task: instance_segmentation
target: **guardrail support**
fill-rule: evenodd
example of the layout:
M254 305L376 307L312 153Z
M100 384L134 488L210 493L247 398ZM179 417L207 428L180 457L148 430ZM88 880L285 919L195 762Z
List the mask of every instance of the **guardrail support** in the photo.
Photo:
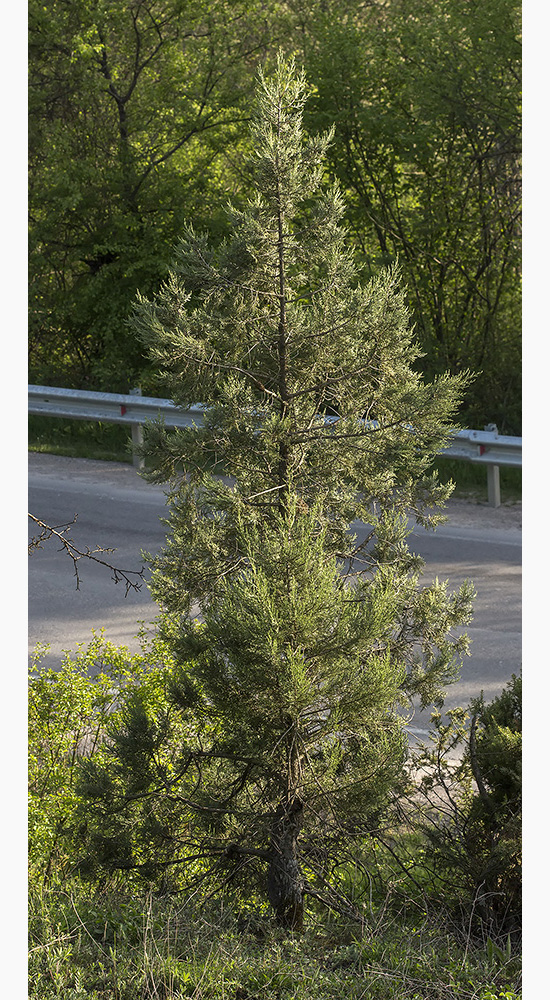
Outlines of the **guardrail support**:
M135 453L135 449L143 444L143 427L141 423L132 423L131 428L133 451L133 466L142 470L145 466L144 459ZM142 392L141 387L128 390L130 395L142 396Z
M495 508L499 507L501 503L500 488L500 479L499 466L496 464L488 464L487 469L487 481L488 501L489 505ZM493 434L498 438L498 428L494 422L484 426L484 430Z
M487 466L487 479L488 501L489 505L493 507L497 508L501 505L499 466L492 464Z

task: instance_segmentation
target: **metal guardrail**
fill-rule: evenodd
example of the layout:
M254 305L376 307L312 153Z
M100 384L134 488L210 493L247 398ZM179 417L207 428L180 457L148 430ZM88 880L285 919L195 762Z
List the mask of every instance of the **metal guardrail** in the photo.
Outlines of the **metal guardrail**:
M205 407L198 405L190 407L188 411L183 411L168 399L143 397L139 390L133 390L129 395L45 386L28 385L28 413L86 420L110 422L134 425L140 425L160 414L168 427L188 427L202 418Z
M143 441L142 428L145 421L154 419L160 415L168 428L187 427L200 424L206 407L198 404L183 410L168 399L141 396L140 389L133 390L129 395L45 386L28 385L28 410L31 414L127 424L131 427L133 444L138 445ZM441 456L485 465L487 470L488 499L491 506L500 506L500 487L499 470L500 466L522 467L522 437L499 436L495 425L489 425L483 430L461 430L454 434L448 447L442 451ZM139 459L134 455L134 464L139 466Z
M153 420L160 415L168 428L189 427L201 422L205 407L198 404L184 411L179 408L169 399L149 397L143 397L139 389L131 390L130 395L93 391L69 389L57 387L28 385L28 410L29 414L118 423L130 425L133 447L140 445L143 441L143 424L148 420ZM141 468L142 461L134 454L133 464Z
M501 504L499 470L501 466L522 467L522 437L499 435L495 424L489 424L483 431L465 429L455 433L449 446L441 452L442 457L452 458L468 461L472 463L485 465L487 469L487 483L488 501L490 505L496 508Z

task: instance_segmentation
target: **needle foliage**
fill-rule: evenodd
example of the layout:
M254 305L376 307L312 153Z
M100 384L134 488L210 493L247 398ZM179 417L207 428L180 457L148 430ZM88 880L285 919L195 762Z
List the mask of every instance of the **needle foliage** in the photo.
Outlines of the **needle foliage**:
M163 391L181 405L206 404L202 426L170 433L159 423L148 426L145 444L149 480L170 484L167 547L153 561L152 591L160 605L163 634L180 666L171 692L175 707L195 720L192 741L174 748L174 772L145 785L139 794L165 799L185 787L185 817L194 859L201 851L214 889L240 876L263 888L281 925L301 928L307 896L350 914L354 908L339 886L335 864L360 849L402 779L407 747L404 706L416 696L423 705L440 701L468 641L460 629L470 613L470 588L449 594L444 583L420 586L421 561L407 546L411 518L430 529L438 523L451 487L441 485L429 467L447 439L467 375L424 380L397 267L365 283L355 263L342 220L345 205L338 189L324 184L324 158L333 133L309 137L302 126L308 84L293 63L280 57L273 78L258 77L252 135L255 192L244 209L227 208L231 235L217 251L190 226L179 243L172 272L157 297L137 301L132 325L149 349ZM127 749L148 721L136 711L118 745ZM186 836L173 833L173 862L184 868ZM115 805L119 819L132 800L122 793Z

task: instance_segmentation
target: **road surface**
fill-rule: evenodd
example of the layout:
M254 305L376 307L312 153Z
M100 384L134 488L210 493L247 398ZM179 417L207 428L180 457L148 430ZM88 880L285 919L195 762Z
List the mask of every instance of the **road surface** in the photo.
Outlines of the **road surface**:
M494 697L521 667L521 504L492 509L485 504L456 500L448 505L449 522L432 533L416 528L409 543L426 561L423 579L448 580L452 589L466 579L472 579L477 593L473 621L468 630L471 637L471 654L463 663L460 680L449 688L445 707L466 703L483 689L487 699ZM164 514L164 488L146 484L130 465L29 453L29 510L46 523L59 526L79 515L70 537L83 548L100 545L117 549L105 558L124 570L139 570L142 565L141 550L156 552L164 543L165 531L160 519ZM139 593L125 594L124 583L113 584L108 571L85 560L80 561L81 588L76 591L72 563L53 540L29 558L29 653L40 643L50 644L45 661L57 666L64 651L90 641L92 630L104 627L107 638L137 651L139 622L154 629L155 607L145 583ZM421 731L429 725L429 713L420 713L412 722Z

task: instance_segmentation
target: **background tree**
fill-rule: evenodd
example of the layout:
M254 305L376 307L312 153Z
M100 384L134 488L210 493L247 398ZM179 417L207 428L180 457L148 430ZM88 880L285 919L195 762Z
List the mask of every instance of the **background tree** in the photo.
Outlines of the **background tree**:
M215 232L219 221L219 204L232 187L228 160L220 167L220 134L225 146L238 145L241 123L247 119L246 102L258 58L264 55L270 20L262 2L227 3L223 0L183 3L179 0L78 0L77 4L54 0L46 6L32 1L29 8L30 214L31 380L125 390L137 382L144 369L144 359L135 340L128 335L124 323L138 287L153 292L167 272L171 247L183 223L182 210Z
M33 0L29 7L30 48L30 378L37 382L122 390L139 382L150 387L146 358L124 324L137 288L152 296L168 273L172 247L188 217L217 244L227 232L221 206L229 195L237 205L252 189L252 176L242 155L247 146L248 105L259 60L272 65L279 45L302 60L315 91L306 113L312 131L337 123L324 168L345 190L350 245L371 276L398 257L406 279L407 300L425 357L417 365L428 375L470 367L480 374L465 393L463 422L476 427L494 421L504 433L520 433L520 262L519 258L520 84L519 12L505 1L415 3L405 0L363 3L245 0L228 6L225 0L183 4L180 0L81 0L70 4L55 0L44 6Z
M246 858L266 865L267 894L281 925L301 927L305 892L336 906L337 892L323 859L330 844L337 854L352 836L364 836L398 781L406 750L398 703L417 695L423 705L439 700L467 639L453 631L469 617L469 587L450 595L443 584L419 587L420 560L406 547L407 515L434 527L448 493L427 470L445 439L465 379L443 376L428 384L411 368L417 354L395 268L363 286L342 226L343 202L337 188L322 189L323 161L332 134L307 138L301 125L307 90L303 75L280 56L273 80L260 75L252 137L256 192L243 209L229 209L230 236L216 252L189 227L180 243L173 272L154 301L141 297L135 309L134 327L149 347L162 386L180 404L207 403L204 428L168 434L160 423L149 426L144 449L153 464L147 478L172 481L168 546L154 562L153 593L163 609L162 632L182 669L172 695L179 708L209 722L203 738L178 750L171 769L151 770L157 748L139 705L115 740L127 760L141 760L139 798L177 802L179 781L194 789L178 799L200 819L192 825L193 863L197 856L197 825L201 827L200 856L240 871ZM95 793L100 840L112 814L119 818L136 801L134 785L114 797L110 780L88 774L88 794ZM165 821L158 834L175 847L170 864L186 865L185 838ZM366 541L358 544L350 525L360 518L372 527ZM126 850L123 865L133 866Z
M347 191L347 216L357 242L373 270L399 256L408 288L408 300L420 342L426 353L425 370L457 372L468 366L481 373L466 395L465 423L478 427L491 420L505 433L520 433L521 364L520 215L521 112L520 107L520 13L517 5L497 0L488 3L394 0L384 3L341 5L337 2L322 3L309 17L305 55L308 77L318 90L307 119L314 129L336 121L335 139L328 154L330 169Z

